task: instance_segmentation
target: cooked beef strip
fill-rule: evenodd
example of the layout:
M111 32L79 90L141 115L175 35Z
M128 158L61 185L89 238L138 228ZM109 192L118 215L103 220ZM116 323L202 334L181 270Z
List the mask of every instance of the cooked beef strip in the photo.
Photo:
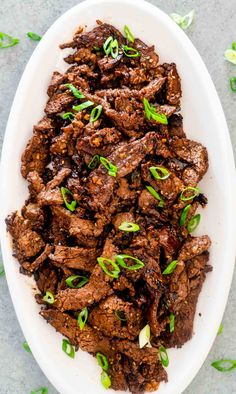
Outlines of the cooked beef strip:
M22 156L21 172L29 184L29 196L20 213L15 212L6 218L7 228L13 240L13 253L20 263L20 271L28 276L33 274L38 290L35 299L41 306L41 315L76 347L95 355L99 351L108 358L111 387L116 390L129 390L135 394L157 390L161 381L167 381L167 374L159 360L158 349L161 344L167 347L179 347L192 337L197 300L206 275L212 268L208 265L210 240L207 235L196 237L189 234L187 224L196 213L199 203L203 208L207 203L207 198L202 194L190 200L180 200L181 192L188 186L196 187L208 169L207 149L200 143L187 139L183 127L183 119L180 113L181 83L176 64L159 64L159 57L153 48L136 37L132 44L113 26L97 21L98 26L87 33L81 26L76 32L72 41L60 47L75 49L65 59L70 65L66 72L55 71L49 84L45 115L33 129L33 134ZM130 269L135 260L125 259L128 268L119 265L118 279L108 274L112 267L110 260L117 265L117 254L126 254L142 261L145 265L137 270ZM143 103L145 97L158 112L167 116L167 125L152 119L147 119ZM152 348L139 348L138 341L139 332L146 324L150 324ZM89 168L94 155L103 156L118 169L116 176L112 176L99 160L96 168ZM104 54L103 44L109 36L118 40L119 48L118 57ZM82 288L71 288L65 280L72 275L82 275L88 277L88 282ZM151 166L162 166L169 172L169 178L162 180L154 179L150 171ZM76 200L75 210L69 211L60 190L62 186L69 190L68 201ZM88 310L88 319L82 331L77 322L77 316L85 306ZM124 222L139 224L139 230L132 232L123 231L118 228ZM126 56L122 48L125 44L138 50L141 55L133 58ZM91 111L97 105L102 105L102 111L98 119L92 122ZM164 199L164 206L159 206L159 202L147 189L148 184ZM163 271L173 260L177 260L177 266L171 274L163 276ZM56 297L53 305L48 305L42 298L48 290ZM72 107L91 100L94 105L78 112ZM85 96L77 99L68 87L69 82ZM105 258L108 275L98 263L97 257ZM184 225L179 224L184 209L190 204ZM171 312L175 315L175 327L172 333L169 328ZM70 118L64 120L61 114L71 112Z

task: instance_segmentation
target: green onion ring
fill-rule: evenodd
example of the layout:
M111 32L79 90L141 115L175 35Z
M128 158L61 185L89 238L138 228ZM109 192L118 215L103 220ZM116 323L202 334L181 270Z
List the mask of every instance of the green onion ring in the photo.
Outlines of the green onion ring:
M139 336L139 347L142 348L147 345L150 345L150 334L151 336L150 329L150 325L148 324L140 331Z
M119 51L119 45L117 39L116 39L112 41L110 45L110 50L112 58L114 58L114 59L118 57Z
M106 371L102 371L101 376L101 382L104 388L107 389L111 386L111 380L109 376Z
M70 358L74 358L75 356L75 350L73 346L73 344L72 346L68 339L63 339L62 342L62 348L63 352L65 352Z
M81 310L81 311L78 315L77 322L80 328L80 330L84 330L83 329L87 321L88 317L88 311L87 307L86 307Z
M102 105L98 105L92 109L90 116L90 122L92 123L96 121L100 116L102 112L103 108Z
M1 32L0 33L0 49L8 48L13 46L19 43L21 41L17 38L15 38L5 33ZM5 44L3 43L6 42Z
M230 77L230 86L232 91L235 92L236 92L236 77L232 77L231 79Z
M27 36L34 41L40 41L42 38L43 37L33 32L29 32L28 31Z
M49 304L53 304L55 301L54 295L49 291L46 291L46 293L44 297L43 296L43 301L47 302Z
M173 260L166 268L162 273L164 275L168 275L172 273L175 269L177 265L178 261L177 260Z
M110 45L112 41L113 43L113 37L111 36L109 36L106 40L103 45L103 49L106 55L109 55L111 51Z
M225 52L224 57L225 55L225 59L235 65L236 65L236 50L232 49L227 49Z
M183 201L187 201L192 199L199 195L200 191L200 189L196 187L196 188L189 186L184 189L183 190L180 195L180 199ZM192 195L188 196L185 197L184 194L189 191L192 191L193 192Z
M140 260L139 259L129 255L125 254L119 254L114 257L116 262L122 267L127 269L130 270L134 270L139 269L143 267L144 267L144 263ZM127 265L124 260L127 259L127 258L135 261L137 263L131 266L127 266Z
M141 54L140 53L137 49L130 47L126 45L123 45L122 48L124 53L126 57L134 58L136 57L140 57Z
M224 325L223 327L223 323L221 323L218 330L217 335L221 335L223 331Z
M127 321L127 318L126 320L124 311L116 310L115 309L114 313L117 318L122 321Z
M73 84L69 83L65 84L65 86L73 93L74 97L78 98L79 99L85 98L85 97Z
M168 124L168 120L165 114L163 114L157 113L156 109L154 106L150 105L149 101L145 98L143 100L144 108L146 116L147 119L150 120L152 119L159 123L164 124Z
M166 367L169 365L169 361L168 356L166 349L162 344L159 348L159 352L160 360L163 366Z
M114 278L118 278L119 277L120 269L118 265L113 261L109 259L101 257L100 257L98 258L97 259L98 263L105 273L109 276ZM114 269L115 270L109 271L108 268L105 266L111 264Z
M160 208L164 207L164 201L160 195L159 194L154 188L150 186L146 186L146 188L152 196L158 200L159 200L159 201L158 207L162 207Z
M169 322L170 332L173 332L175 327L175 316L172 312L169 317Z
M156 166L156 167L153 166L149 168L150 171L154 178L158 180L163 180L167 179L170 175L170 172L164 167L160 166ZM159 171L162 175L161 175L157 172Z
M73 200L70 202L67 201L67 196L72 196L73 198L73 196L72 192L68 189L64 187L61 187L60 190L65 204L68 210L70 210L72 213L75 209L77 204L76 200Z
M105 371L107 371L109 367L109 365L108 360L106 356L99 352L97 353L96 354L96 358L98 362L98 365L102 367L101 368Z
M135 41L134 37L129 28L126 24L124 27L124 32L125 36L129 42L133 43Z
M46 387L41 387L37 389L31 391L31 394L48 394L48 388Z
M0 266L0 277L3 277L5 275L5 271L3 266Z
M92 170L96 168L98 165L100 161L100 159L99 155L95 155L90 161L88 165L88 168Z
M22 344L23 349L27 352L32 354L31 350L27 342L25 340Z
M76 106L71 107L76 111L78 112L83 110L95 104L93 102L88 100L89 101L86 101Z
M73 275L69 277L66 280L66 284L71 288L79 288L83 287L87 282L88 284L89 279L87 277L80 275ZM80 278L83 280L81 280L75 285L73 282L78 279Z
M108 170L108 174L111 176L116 177L117 172L118 170L117 166L113 165L109 160L104 157L100 156L100 161L103 166Z
M183 210L181 214L180 220L179 224L181 225L179 226L183 226L185 223L189 210L191 206L191 204L188 204Z
M223 372L229 372L236 368L236 360L226 359L220 359L222 360L218 360L212 363L211 362L211 366L218 370L218 371ZM224 366L225 364L229 364L228 366Z
M62 119L66 120L67 119L68 119L72 122L74 120L75 116L75 114L71 112L67 112L65 113L61 115L60 115Z
M233 50L236 50L236 42L232 42L231 47Z
M130 232L135 232L140 230L140 228L138 224L130 222L122 222L118 228L123 231Z
M197 214L189 220L187 227L188 232L191 233L195 230L199 223L201 218L201 215L199 214Z

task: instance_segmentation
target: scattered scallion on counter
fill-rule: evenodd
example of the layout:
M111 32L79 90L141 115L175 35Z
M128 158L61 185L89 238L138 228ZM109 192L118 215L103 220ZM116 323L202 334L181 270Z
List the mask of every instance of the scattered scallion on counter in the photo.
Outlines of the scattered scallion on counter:
M92 123L96 121L100 116L102 112L103 107L101 106L103 105L98 105L92 109L90 116L90 122Z
M236 92L236 77L232 77L231 79L230 77L230 87L232 91L232 92Z
M211 366L218 370L218 371L223 372L229 372L235 369L236 369L236 360L226 359L220 359L222 360L218 360L212 363L211 362Z
M95 155L90 161L88 165L88 168L92 170L96 168L98 165L100 161L100 159L99 155Z
M66 284L71 288L80 288L84 286L89 281L87 277L80 275L72 275L66 279Z
M0 32L0 49L8 48L13 46L19 43L21 41L17 38L15 38L3 32Z
M108 360L106 356L99 352L97 353L96 354L96 358L98 362L98 365L105 371L107 371L109 367L109 365Z
M150 186L146 186L146 188L152 196L158 200L159 202L158 207L164 207L164 201L160 195L159 194L154 188Z
M136 232L140 230L140 228L138 224L130 222L122 222L118 228L123 231L130 232Z
M150 329L150 325L148 324L140 331L139 336L139 347L142 348L148 345L150 347L151 347L150 340L150 336L151 334Z
M225 52L224 57L225 55L225 59L235 65L236 65L236 50L231 49L227 49Z
M37 389L31 391L31 394L48 394L48 388L46 387L41 387Z
M132 43L136 40L135 39L130 29L126 24L124 27L124 34L127 40Z
M3 266L0 266L0 277L3 277L5 275L5 271Z
M65 204L68 210L70 210L72 213L75 210L77 203L75 200L69 201L68 202L68 197L73 197L73 196L72 192L68 189L64 187L61 187L60 190Z
M181 214L179 225L180 223L180 227L181 226L185 225L185 222L189 211L191 206L191 204L188 204L183 210Z
M159 180L164 180L168 178L170 176L170 172L164 167L160 166L156 166L156 167L153 166L149 168L149 169L151 173L154 178L154 179Z
M115 309L114 313L117 318L122 321L127 321L127 319L126 319L124 311L116 310Z
M149 102L145 97L143 100L144 108L146 116L147 119L149 120L153 119L154 120L158 123L165 124L165 125L169 123L168 122L167 118L165 114L158 113L155 107L149 103Z
M133 58L138 57L141 55L139 51L137 49L130 47L126 45L123 45L122 48L125 55L127 57Z
M89 101L86 101L76 106L71 107L74 108L72 109L78 112L83 110L89 107L94 105L94 103L93 102L88 100Z
M196 188L189 186L184 189L183 190L180 195L180 199L183 201L187 201L192 199L199 195L200 191L200 189L196 187Z
M100 161L103 166L108 170L108 174L111 176L116 177L118 169L117 166L113 165L107 158L100 156Z
M40 41L42 38L43 37L33 32L28 32L27 35L31 40L36 41Z
M113 261L109 259L102 257L98 257L100 258L97 258L98 263L105 273L109 276L114 278L118 278L119 277L120 269L118 265ZM109 270L108 266L110 265L114 268L113 270Z
M168 275L172 273L175 269L177 265L178 261L177 260L173 260L165 269L162 273L164 275Z
M144 263L140 260L139 259L129 255L125 254L119 254L114 257L116 262L122 267L127 269L130 270L134 270L139 269L143 267L144 267ZM125 259L129 259L134 261L135 263L134 265L128 266L125 261Z
M162 344L159 348L159 352L160 360L163 366L166 367L169 365L169 360L168 355L166 349Z
M74 96L75 97L79 99L85 98L85 97L73 84L69 83L64 85L71 91Z
M171 13L170 16L176 24L177 24L184 30L186 30L192 23L194 19L195 15L195 11L193 10L192 9L189 13L183 16L177 13Z
M173 332L175 327L175 316L172 312L169 317L169 322L170 332Z
M63 339L62 342L62 348L63 352L67 354L70 358L74 358L75 356L75 350L73 346L73 344L72 346L68 339Z
M218 330L217 335L221 335L223 331L224 325L223 327L223 323L221 323Z
M111 380L109 376L106 371L103 370L101 374L101 382L104 388L107 389L111 386Z
M27 352L30 353L32 353L30 348L27 342L25 340L22 344L23 349Z
M197 214L189 220L187 227L188 232L191 233L195 230L200 222L201 216L200 214Z
M43 296L43 301L47 302L49 304L53 304L55 301L54 295L49 291L46 291L46 293L44 297Z
M65 113L61 115L60 115L62 119L66 120L67 119L68 119L72 122L74 120L75 116L75 114L71 112L67 112Z
M78 316L77 321L78 324L80 328L80 330L84 330L83 329L87 321L88 317L88 311L87 307L86 307L82 309Z

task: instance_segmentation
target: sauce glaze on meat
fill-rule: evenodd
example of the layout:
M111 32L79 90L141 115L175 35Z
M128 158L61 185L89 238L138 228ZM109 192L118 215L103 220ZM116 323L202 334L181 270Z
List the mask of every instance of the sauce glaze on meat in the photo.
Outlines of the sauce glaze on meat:
M64 59L70 66L65 73L54 71L48 90L49 98L45 108L45 115L33 129L33 134L22 156L21 174L29 183L29 197L21 211L12 213L6 220L8 230L13 239L13 254L19 260L21 273L34 276L38 290L36 300L41 306L41 315L58 331L68 338L71 344L94 355L99 352L108 358L111 387L116 390L130 390L133 394L156 390L161 381L167 381L167 374L159 359L159 346L180 347L193 335L193 324L197 300L206 274L211 268L208 264L210 240L207 235L196 237L189 235L186 224L195 214L199 205L205 206L208 200L202 194L183 202L179 196L188 185L195 188L208 169L208 158L206 148L197 142L187 139L183 127L183 121L180 112L181 84L175 63L159 65L159 58L154 49L137 39L131 44L115 27L98 21L98 26L89 32L78 31L70 43L64 44L60 48L73 48L74 52ZM113 260L115 256L121 253L136 257L144 263L144 267L136 270L129 270L121 267L118 279L107 275L96 261L99 256ZM103 51L103 44L110 35L118 40L120 49L124 43L137 49L141 54L137 58L127 57L121 50L115 59ZM77 113L71 108L88 100L103 107L101 116L94 123L90 122L91 107ZM102 164L92 170L87 167L94 155L105 157L118 168L116 177L110 175ZM143 103L144 98L168 118L168 124L164 125L146 117ZM70 190L78 204L73 213L66 208L60 190L62 186ZM151 327L151 346L140 349L138 339L140 330L147 324ZM65 280L73 274L87 276L89 282L79 289L68 287ZM155 180L149 170L150 166L161 166L168 170L169 178L164 180ZM77 323L77 316L84 307L88 307L88 319L82 331ZM139 224L140 230L136 232L125 232L118 228L124 221ZM176 269L170 275L163 275L163 271L173 259L178 261ZM164 207L158 206L158 200L146 189L148 184L164 199ZM68 88L67 83L73 84L85 97L77 99ZM55 303L50 305L42 300L47 290L55 296ZM191 203L184 225L180 226L180 219L183 209ZM74 121L63 119L60 114L73 111L75 115ZM174 332L170 332L170 314L175 316ZM119 320L117 310L125 316L125 320Z

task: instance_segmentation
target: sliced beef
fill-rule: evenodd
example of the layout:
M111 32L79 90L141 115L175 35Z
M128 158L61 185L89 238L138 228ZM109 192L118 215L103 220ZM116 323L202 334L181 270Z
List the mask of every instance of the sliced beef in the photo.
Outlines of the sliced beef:
M49 160L49 143L47 134L37 131L36 130L33 136L28 143L25 150L22 155L21 159L22 163L21 166L21 170L22 176L26 178L29 172L36 171L41 175Z
M75 247L61 246L57 245L53 254L52 252L49 257L52 262L55 262L55 264L62 267L66 267L92 272L93 269L96 263L97 253L96 249L92 248Z
M174 105L178 105L180 101L181 95L182 95L181 88L180 78L176 68L176 65L173 63L168 67L167 78L166 97L169 104Z

